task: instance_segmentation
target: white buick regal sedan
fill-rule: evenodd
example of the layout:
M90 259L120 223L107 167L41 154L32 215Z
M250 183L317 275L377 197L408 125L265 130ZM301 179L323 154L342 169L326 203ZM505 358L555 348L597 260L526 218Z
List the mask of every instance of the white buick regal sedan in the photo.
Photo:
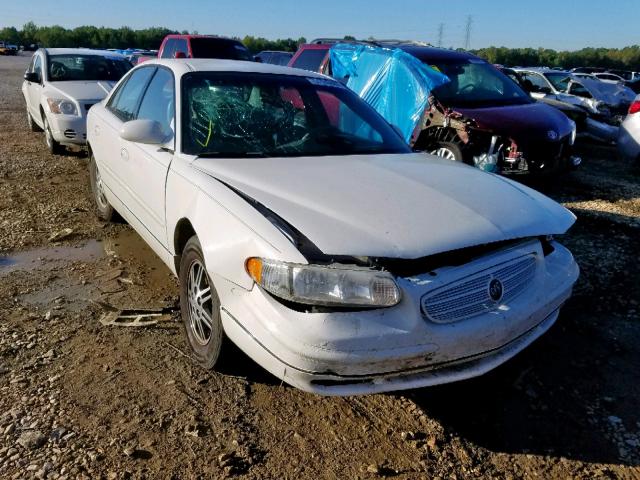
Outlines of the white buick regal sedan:
M88 118L91 179L98 215L108 221L115 211L125 218L179 278L181 310L188 342L196 359L204 368L214 368L227 338L276 377L303 390L328 395L349 395L413 388L455 381L483 374L517 354L551 327L579 274L572 254L552 238L571 227L576 217L557 203L524 186L459 163L410 151L394 129L353 92L330 78L304 71L250 62L192 59L148 61L130 71L105 100L91 109Z

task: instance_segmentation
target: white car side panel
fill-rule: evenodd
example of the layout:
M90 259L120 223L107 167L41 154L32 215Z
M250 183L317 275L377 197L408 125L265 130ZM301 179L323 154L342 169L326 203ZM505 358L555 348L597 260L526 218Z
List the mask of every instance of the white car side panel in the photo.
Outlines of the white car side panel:
M301 263L308 263L299 251L267 219L244 200L223 184L212 178L191 168L189 158L176 155L167 179L167 196L166 213L169 250L174 254L174 242L176 227L181 219L189 219L203 248L208 271L212 274L218 275L246 289L251 289L254 282L244 270L244 262L247 258L255 256L278 259Z

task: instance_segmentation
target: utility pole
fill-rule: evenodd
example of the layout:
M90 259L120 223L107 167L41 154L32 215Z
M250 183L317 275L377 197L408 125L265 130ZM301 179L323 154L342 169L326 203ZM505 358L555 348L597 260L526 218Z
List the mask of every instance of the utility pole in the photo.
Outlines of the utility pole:
M439 25L438 32L438 36L437 45L440 49L442 47L443 41L444 23L440 23Z
M465 44L465 50L469 50L470 49L471 41L471 33L473 21L473 16L469 15L468 14L466 23Z

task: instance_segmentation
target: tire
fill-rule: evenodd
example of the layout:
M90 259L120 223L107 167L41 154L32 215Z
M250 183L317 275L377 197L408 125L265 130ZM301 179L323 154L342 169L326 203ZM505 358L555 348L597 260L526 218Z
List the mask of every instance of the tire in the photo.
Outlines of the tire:
M64 153L65 151L64 147L54 139L51 130L47 117L43 114L43 121L45 137L45 140L47 147L51 154L60 155Z
M460 162L464 162L464 158L463 153L460 147L457 143L452 142L438 141L429 149L429 153L453 161Z
M206 369L213 369L220 357L226 337L222 325L220 313L220 301L216 291L207 273L201 247L197 237L193 236L188 241L182 253L181 257L179 277L181 314L188 344L198 364ZM209 300L202 301L208 294Z
M109 222L114 218L114 210L104 194L104 186L101 180L101 177L93 153L90 153L89 168L91 189L95 206L96 214L101 220Z
M35 132L39 132L43 130L34 122L34 120L27 107L27 123L30 130L30 131Z

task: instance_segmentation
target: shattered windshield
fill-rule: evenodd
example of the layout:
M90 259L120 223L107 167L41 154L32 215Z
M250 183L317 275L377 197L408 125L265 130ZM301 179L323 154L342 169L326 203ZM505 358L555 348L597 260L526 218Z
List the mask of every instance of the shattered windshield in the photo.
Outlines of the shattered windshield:
M436 98L447 107L475 108L495 106L524 104L533 102L521 88L505 75L489 64L481 60L473 59L438 61L434 66L452 80L436 88L433 92Z
M268 74L231 72L198 72L185 75L182 80L183 116L183 152L194 155L216 157L285 156L309 156L390 153L409 153L410 149L385 120L355 94L337 82L327 79Z
M63 55L49 55L48 74L49 80L53 82L60 81L95 81L99 80L110 81L118 81L132 66L126 59L113 56L112 57L97 55L86 55L67 54Z

